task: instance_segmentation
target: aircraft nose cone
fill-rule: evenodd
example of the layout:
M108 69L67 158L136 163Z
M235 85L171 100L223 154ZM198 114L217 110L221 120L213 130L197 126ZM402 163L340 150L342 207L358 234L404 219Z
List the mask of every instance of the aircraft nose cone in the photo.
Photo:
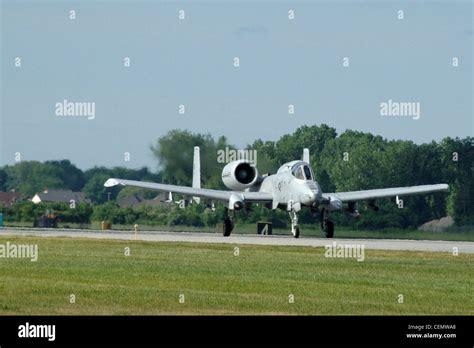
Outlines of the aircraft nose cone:
M316 196L316 193L315 192L311 190L304 194L303 199L301 200L303 204L307 205L311 205L315 200Z

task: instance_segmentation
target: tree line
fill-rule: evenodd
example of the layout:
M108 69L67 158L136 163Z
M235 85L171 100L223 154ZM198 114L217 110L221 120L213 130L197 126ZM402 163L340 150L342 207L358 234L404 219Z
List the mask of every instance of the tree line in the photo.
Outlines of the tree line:
M440 183L447 183L451 186L448 193L403 197L403 209L390 200L376 202L381 210L377 213L365 208L364 203L358 206L363 215L355 221L342 214L333 214L337 223L357 228L416 227L427 221L449 215L453 217L457 225L472 225L474 221L474 198L473 167L474 161L473 138L445 138L438 142L419 144L405 140L390 140L369 133L348 130L338 135L334 128L323 124L299 127L294 133L284 135L276 141L256 140L245 149L257 151L257 166L260 173L275 173L282 163L301 158L303 148L309 147L311 164L323 192L331 192ZM114 200L134 194L146 198L152 198L157 192L127 187L104 188L103 183L110 177L185 185L192 185L193 146L201 146L201 175L203 187L222 189L221 172L224 165L217 160L218 151L227 148L237 149L224 137L214 138L208 134L191 133L185 130L173 130L159 139L149 148L159 164L154 172L145 167L140 169L96 167L83 171L67 160L42 162L26 161L0 168L0 191L15 191L31 196L46 189L69 189L73 191L83 191L92 202L91 207L73 213L82 217L68 217L76 221L109 220L114 223L133 223L138 222L154 224L185 224L199 226L212 225L220 220L221 206L215 211L193 205L183 210L175 206L170 208L162 207L119 208ZM256 205L251 211L239 212L237 218L247 222L272 219L278 225L287 226L286 212L273 212ZM29 212L16 213L14 207L5 212L7 218L23 220ZM305 211L301 217L302 223L316 223L318 218ZM34 211L26 206L30 203L24 203L16 210Z

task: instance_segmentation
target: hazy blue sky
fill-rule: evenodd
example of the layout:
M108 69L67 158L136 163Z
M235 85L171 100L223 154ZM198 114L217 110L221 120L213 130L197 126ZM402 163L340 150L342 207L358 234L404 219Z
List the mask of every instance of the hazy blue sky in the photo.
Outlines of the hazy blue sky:
M20 152L23 160L69 159L83 169L96 165L138 167L144 165L157 168L148 148L160 136L175 128L226 136L232 144L242 147L256 139L275 140L302 125L327 123L341 133L347 128L371 132L392 139L409 139L418 143L450 137L473 135L473 6L471 1L414 2L410 1L152 1L20 1L3 0L1 10L2 29L1 54L1 118L0 165L14 163L14 152ZM75 102L95 102L95 119L55 116L55 104L65 99ZM421 118L380 116L380 103L389 101L420 102ZM233 67L233 57L240 57L240 68ZM288 115L288 104L295 104L295 114ZM124 67L124 57L131 57L131 67ZM179 104L185 104L186 114L178 114ZM131 162L124 162L124 152L131 152ZM185 10L185 20L178 20L179 9ZM69 10L76 10L76 20L69 19ZM295 10L295 19L288 20L289 9ZM459 59L459 67L452 67L453 56ZM15 57L21 57L21 67L15 67ZM343 57L349 57L349 67L343 67ZM403 10L404 20L397 19L399 9Z

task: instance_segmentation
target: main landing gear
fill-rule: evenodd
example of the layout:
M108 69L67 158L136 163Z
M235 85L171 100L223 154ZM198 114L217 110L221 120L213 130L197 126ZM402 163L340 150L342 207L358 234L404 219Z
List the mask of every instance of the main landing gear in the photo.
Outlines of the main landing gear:
M231 233L234 227L234 211L227 208L225 208L223 224L223 236L227 237L230 236Z
M328 210L323 208L321 211L321 216L320 223L321 229L325 234L326 238L333 238L334 234L334 224L333 222L329 220L329 212Z
M321 223L320 221L321 229L327 238L333 238L334 234L334 224L329 218L329 211L326 209L322 209L321 212ZM231 233L234 228L234 211L227 208L225 208L223 223L222 228L223 236L227 237L231 235ZM295 239L300 237L300 229L298 223L298 216L295 208L288 211L291 221L291 231Z

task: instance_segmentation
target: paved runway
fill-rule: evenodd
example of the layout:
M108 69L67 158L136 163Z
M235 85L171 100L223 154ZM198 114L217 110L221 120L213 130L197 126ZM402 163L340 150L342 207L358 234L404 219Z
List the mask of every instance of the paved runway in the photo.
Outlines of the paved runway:
M340 239L338 238L330 239L310 237L304 237L296 239L291 236L267 236L234 234L229 237L225 237L216 233L165 232L147 231L141 231L135 236L134 232L124 231L73 230L55 229L18 229L4 228L0 230L0 236L30 236L53 237L73 237L103 239L130 240L134 240L164 242L185 242L208 243L222 243L238 245L243 244L260 245L293 246L323 247L334 242L338 244L363 244L365 249L390 250L401 250L443 252L452 253L454 247L461 253L474 253L474 242L446 241L411 240L387 239Z

